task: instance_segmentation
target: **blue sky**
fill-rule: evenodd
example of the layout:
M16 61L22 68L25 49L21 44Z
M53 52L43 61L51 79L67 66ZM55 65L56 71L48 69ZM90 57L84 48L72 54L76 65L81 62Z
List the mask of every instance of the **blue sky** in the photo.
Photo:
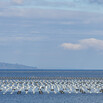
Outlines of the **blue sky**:
M0 62L15 63L23 64L25 65L36 66L41 69L103 69L103 62L102 64L103 58L103 1L101 0L0 0Z

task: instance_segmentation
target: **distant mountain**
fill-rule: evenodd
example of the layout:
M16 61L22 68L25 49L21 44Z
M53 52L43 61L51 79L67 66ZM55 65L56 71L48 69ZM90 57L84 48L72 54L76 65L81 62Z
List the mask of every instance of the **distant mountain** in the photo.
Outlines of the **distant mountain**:
M14 64L4 63L0 62L0 69L37 69L37 67L28 66L19 64Z

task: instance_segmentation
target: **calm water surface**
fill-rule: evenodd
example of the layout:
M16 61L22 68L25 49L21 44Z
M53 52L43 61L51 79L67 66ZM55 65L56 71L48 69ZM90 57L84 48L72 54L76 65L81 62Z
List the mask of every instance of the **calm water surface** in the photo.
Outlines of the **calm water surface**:
M88 70L90 71L86 70L85 71L79 70L75 70L77 71L73 70L18 70L12 71L14 70L7 70L9 71L5 70L0 70L0 77L103 77L103 71L96 71L90 70L92 71Z
M103 94L48 94L50 95L46 94L42 94L44 95L37 94L33 95L32 94L24 95L26 94L22 95L23 94L19 95L15 94L13 95L8 94L4 95L0 95L0 103L103 103Z

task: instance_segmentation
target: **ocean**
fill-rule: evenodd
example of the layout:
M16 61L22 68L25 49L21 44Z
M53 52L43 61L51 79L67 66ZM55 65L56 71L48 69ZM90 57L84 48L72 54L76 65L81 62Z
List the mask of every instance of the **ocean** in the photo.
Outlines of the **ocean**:
M42 88L40 90L42 89L43 93L43 94L36 91L34 95L32 92L32 90L28 89L30 91L25 91L19 94L17 94L17 91L16 91L12 93L8 89L8 92L5 92L6 89L10 88L6 86L6 85L13 86L11 85L14 83L15 84L13 79L13 83L9 83L7 83L12 81L8 79L9 77L14 78L26 78L30 77L30 78L34 77L39 78L39 77L41 78L62 78L59 80L58 79L56 81L57 84L59 82L57 81L61 81L63 82L63 80L61 80L63 77L70 78L100 78L100 80L97 80L97 81L95 84L94 81L89 81L96 85L96 83L98 83L98 81L102 81L97 85L101 85L101 89L103 88L102 84L103 72L102 70L69 70L0 70L0 77L8 77L7 78L5 78L9 80L2 80L2 78L1 79L0 85L0 89L4 89L2 91L0 91L0 103L103 103L103 94L101 93L94 93L96 92L90 93L86 93L74 92L74 89L72 93L65 92L66 90L65 91L64 89L64 93L57 92L55 93L53 89L51 90L53 91L49 93L45 92L44 92ZM29 79L31 80L27 80L29 84L30 85L31 85L30 82L34 80ZM42 80L37 80L36 79L36 83L38 81L38 83ZM4 87L3 86L7 87L6 88L5 90ZM52 82L54 82L55 80L52 80ZM49 80L45 80L48 81L50 81L51 79ZM20 80L19 80L20 83L22 81ZM27 89L25 86L23 87ZM15 80L15 81L19 81L18 80ZM17 89L20 89L20 85L19 88ZM75 80L74 79L73 84ZM64 80L65 81L67 82L68 81ZM6 82L6 83L3 82L7 81ZM45 81L41 81L44 82L46 82ZM25 85L28 86L28 84ZM50 87L51 89L52 87L52 86ZM6 93L4 94L3 94L4 92ZM15 86L17 87L16 84ZM14 89L13 87L12 90ZM71 81L70 79L69 81ZM22 89L21 91L23 91ZM5 84L2 84L3 83ZM54 87L54 84L53 85ZM50 92L50 89L49 90Z

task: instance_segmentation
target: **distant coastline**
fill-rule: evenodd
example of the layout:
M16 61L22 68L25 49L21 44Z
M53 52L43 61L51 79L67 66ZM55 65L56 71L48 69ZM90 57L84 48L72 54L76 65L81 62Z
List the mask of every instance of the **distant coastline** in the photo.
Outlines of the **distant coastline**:
M20 64L16 64L6 63L0 62L0 69L37 69L37 67L28 66Z

